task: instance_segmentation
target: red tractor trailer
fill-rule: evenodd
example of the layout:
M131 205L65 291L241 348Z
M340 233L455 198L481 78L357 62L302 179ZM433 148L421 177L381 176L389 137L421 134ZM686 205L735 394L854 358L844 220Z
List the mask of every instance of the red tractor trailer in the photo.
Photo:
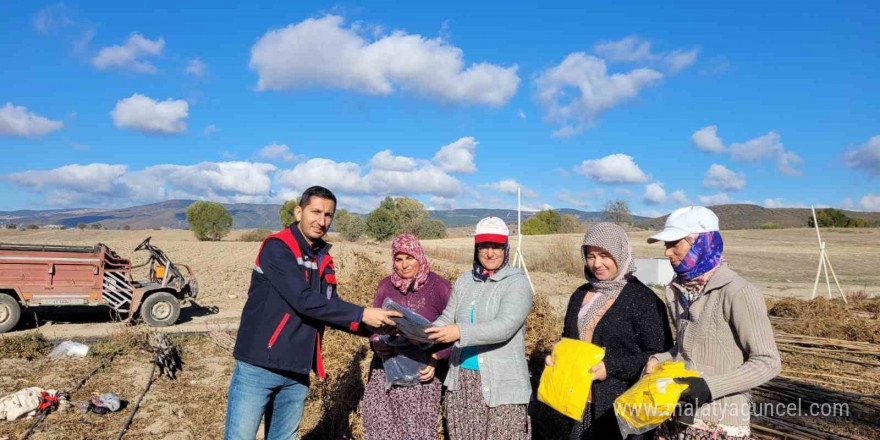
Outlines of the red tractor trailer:
M106 306L122 314L127 314L127 323L137 316L151 326L170 326L178 320L182 303L197 298L198 284L192 269L185 264L173 263L162 250L151 244L149 237L135 248L136 252L145 251L149 253L149 260L142 265L149 265L149 277L145 280L133 280L131 261L121 257L106 245L99 243L93 246L76 246L25 244L0 244L0 333L12 330L19 321L23 307L50 306Z

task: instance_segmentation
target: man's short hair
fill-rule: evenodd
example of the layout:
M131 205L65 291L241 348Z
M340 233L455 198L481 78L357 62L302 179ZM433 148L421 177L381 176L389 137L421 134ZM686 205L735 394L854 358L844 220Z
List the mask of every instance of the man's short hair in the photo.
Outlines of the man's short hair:
M334 194L328 189L324 187L320 186L312 186L304 191L302 194L299 205L302 209L308 206L312 197L316 197L331 200L333 201L335 206L337 204L337 200Z

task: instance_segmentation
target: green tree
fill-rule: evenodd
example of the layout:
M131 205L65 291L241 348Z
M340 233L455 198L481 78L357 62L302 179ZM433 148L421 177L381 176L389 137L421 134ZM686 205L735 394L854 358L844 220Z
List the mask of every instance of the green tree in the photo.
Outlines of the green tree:
M232 226L233 222L232 216L226 208L220 203L206 201L197 201L186 208L186 218L190 228L198 240L203 241L218 241L228 234Z
M562 218L557 211L548 209L540 211L534 216L546 224L551 234L552 233L556 233L560 231L562 227Z
M90 229L99 230L103 229L103 225L100 223L93 223L89 225Z
M400 197L395 200L395 208L394 212L395 222L397 226L397 231L399 234L410 233L408 234L418 235L421 226L424 221L429 218L429 214L422 203L414 199L406 197Z
M423 221L419 227L417 236L422 239L432 239L445 238L447 234L446 225L442 220L428 218Z
M7 224L6 225L6 229L15 229L17 228L17 224L13 223L9 223Z
M365 232L370 236L379 241L383 241L393 236L397 229L394 218L394 213L385 206L380 205L377 209L370 213L365 222Z
M380 207L387 209L392 212L394 212L396 208L396 204L393 198L389 196L385 196L387 197L380 203Z
M296 221L295 219L294 208L299 205L300 201L300 197L293 200L289 200L284 203L279 210L279 218L282 228L287 228Z
M80 230L84 230L86 229L88 225L85 223L81 222L76 225L76 228Z
M28 224L26 227L26 229L30 230L39 229L39 226L35 224Z
M546 223L536 216L533 216L526 220L522 224L522 235L542 235L551 233L550 228Z
M618 224L632 220L631 212L627 202L623 200L618 200L614 201L608 201L605 206L603 213L606 220Z
M561 216L561 228L559 232L564 233L573 233L582 232L583 228L580 222L577 217L571 214L566 214Z
M122 226L122 230L129 230L131 229L130 225L126 225L128 224Z
M353 214L349 217L345 232L341 234L348 241L352 242L356 241L364 234L365 230L365 223L364 219L359 216Z

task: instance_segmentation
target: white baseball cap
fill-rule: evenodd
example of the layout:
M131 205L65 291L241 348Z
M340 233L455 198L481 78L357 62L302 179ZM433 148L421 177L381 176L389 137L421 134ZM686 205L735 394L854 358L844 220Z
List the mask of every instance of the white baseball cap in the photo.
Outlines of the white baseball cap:
M490 216L482 219L477 225L475 231L475 243L478 244L484 242L507 243L509 235L509 230L504 221L497 217Z
M663 231L649 238L647 243L654 243L659 241L668 242L677 241L691 234L719 231L719 220L715 213L703 206L687 206L679 209L671 213L667 219Z

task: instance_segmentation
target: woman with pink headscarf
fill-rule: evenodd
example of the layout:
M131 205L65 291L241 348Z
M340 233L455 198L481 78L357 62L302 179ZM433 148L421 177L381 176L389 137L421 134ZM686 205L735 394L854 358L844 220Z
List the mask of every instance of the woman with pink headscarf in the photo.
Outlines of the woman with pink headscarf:
M438 417L440 409L442 378L438 378L437 370L443 370L451 348L425 353L429 365L420 372L420 385L407 387L395 386L387 388L383 360L394 355L394 348L381 342L377 335L370 339L374 353L368 382L364 393L363 418L364 436L366 440L432 440L436 438ZM374 298L374 307L381 307L387 298L433 322L441 315L451 295L451 284L431 270L419 241L412 234L402 234L392 241L392 274L381 281ZM442 364L437 368L438 361Z

